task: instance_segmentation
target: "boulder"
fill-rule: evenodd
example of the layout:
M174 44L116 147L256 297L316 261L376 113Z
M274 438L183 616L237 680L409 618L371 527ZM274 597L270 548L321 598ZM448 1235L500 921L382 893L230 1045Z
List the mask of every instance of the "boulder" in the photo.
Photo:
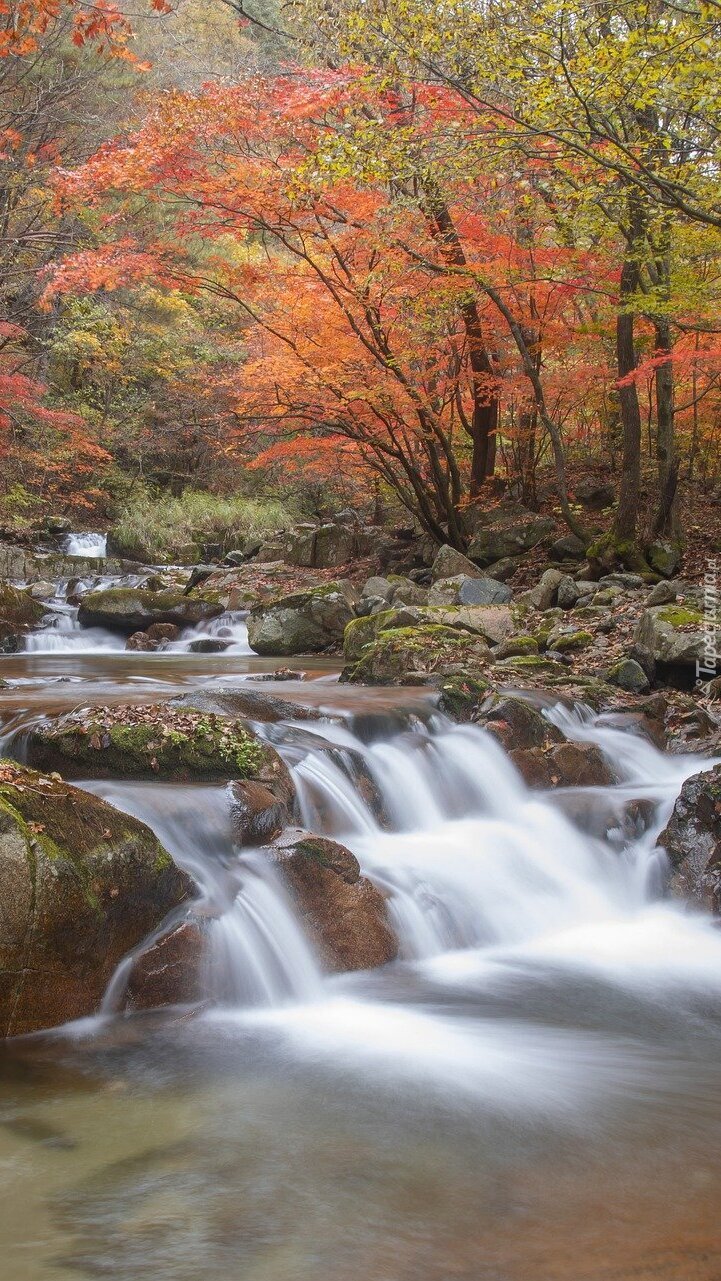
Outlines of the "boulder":
M592 597L596 591L597 583L583 580L576 580L569 576L565 576L558 586L557 599L559 607L566 609L574 608L579 602Z
M469 557L483 566L487 566L506 557L512 557L530 550L554 532L555 525L551 519L528 512L519 516L508 517L478 530L474 536L468 549Z
M567 788L610 785L617 781L604 756L596 745L588 743L565 742L547 749L538 746L513 750L509 755L529 788L547 790L560 787Z
M395 589L394 584L387 578L380 576L371 576L365 583L362 590L361 599L368 598L380 598L389 602Z
M273 748L259 740L243 720L167 705L88 707L31 727L25 741L28 763L75 777L159 778L175 781L217 780L246 778L268 783L287 783L287 770Z
M672 578L677 572L681 563L682 549L678 543L667 540L658 540L651 543L646 549L646 557L651 568L665 578Z
M721 910L721 766L716 765L713 769L693 776L685 781L668 824L658 839L658 844L667 854L671 866L670 888L675 895L712 910L718 915Z
M491 652L483 638L476 634L460 631L453 627L434 624L384 629L378 632L375 639L367 644L359 661L344 670L341 680L358 684L406 684L431 683L444 676L473 673L487 664L491 658Z
M121 959L161 925L165 918L193 895L192 881L175 864L148 827L90 794L11 762L0 763L0 1036L32 1032L97 1012L108 984Z
M656 605L661 605L673 603L677 598L677 589L672 583L665 581L661 581L653 586L646 599L646 605L650 607Z
M549 635L547 641L547 649L558 654L565 654L574 652L584 648L593 643L594 637L589 631L566 627L555 628Z
M329 523L320 526L303 525L290 532L282 550L284 559L288 564L317 569L334 568L370 553L372 539L368 530L362 530L345 524Z
M393 576L392 583L392 591L390 600L393 605L422 605L428 602L429 594L426 588L406 577Z
M551 544L549 551L549 558L554 562L581 561L585 558L586 543L574 534L570 533L561 537Z
M655 663L666 667L696 670L696 663L704 665L706 637L704 631L704 617L699 611L683 606L670 604L650 607L644 610L635 630L634 639L637 645L651 655Z
M154 652L158 650L160 642L151 638L146 632L139 631L132 634L128 639L125 646L126 651L135 652Z
M254 780L238 780L231 785L231 819L235 838L240 846L254 846L265 845L279 836L291 819L291 794L280 795L264 783Z
M506 604L514 597L511 589L505 584L491 578L480 576L480 570L478 576L471 578L462 574L452 578L437 580L428 593L428 604L432 606L449 604L478 605Z
M304 925L327 969L334 972L375 968L396 959L399 945L388 920L385 901L379 890L361 874L357 858L338 842L297 831L289 832L272 847L272 855L297 906Z
M446 544L440 548L434 560L431 571L433 583L461 575L467 577L481 577L481 572L477 565L462 553Z
M563 740L563 735L529 700L512 696L493 695L483 706L477 720L479 724L498 739L507 751L544 747Z
M126 1010L150 1009L177 1005L200 1004L206 996L206 924L191 916L155 940L138 954L134 960L128 976L124 993L120 1002Z
M151 591L139 588L112 588L85 594L80 603L78 617L83 626L97 626L129 635L138 631L146 631L148 627L156 623L174 624L179 627L193 626L224 613L222 604L200 597L190 598L177 591Z
M42 572L40 567L42 564L29 549L11 544L0 542L0 580L20 582L26 582L38 578Z
M521 600L539 611L545 611L555 604L559 587L569 577L560 570L551 568L545 571L536 586L523 594Z
M17 644L16 638L39 624L46 612L45 607L28 592L3 581L0 585L0 648L14 649Z
M50 600L55 597L56 591L56 585L49 580L41 580L34 581L27 589L29 595L36 600Z
M337 645L342 639L345 628L354 616L355 592L350 583L341 580L272 600L253 608L248 618L248 638L251 648L260 655L280 656L321 652Z
M503 558L488 565L486 568L488 575L497 581L505 582L511 578L522 564L524 560L524 556L512 556Z
M600 511L612 505L615 500L615 491L611 483L591 479L579 482L575 489L575 498L583 506L589 510Z
M631 693L640 694L647 692L650 688L650 682L646 673L639 663L631 658L622 658L611 666L606 674L606 680L610 683Z
M214 687L196 690L171 699L168 706L172 708L189 708L193 710L228 717L243 718L264 723L274 723L284 720L306 721L323 719L323 714L315 708L252 688L249 683L243 682L235 687ZM268 674L271 679L299 679L303 674L286 670Z

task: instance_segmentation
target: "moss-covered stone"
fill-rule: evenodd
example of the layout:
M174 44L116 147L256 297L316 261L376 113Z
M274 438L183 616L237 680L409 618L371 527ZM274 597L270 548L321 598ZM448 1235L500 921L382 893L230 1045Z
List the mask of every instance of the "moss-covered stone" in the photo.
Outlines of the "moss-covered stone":
M170 623L180 626L193 626L223 613L223 607L218 598L212 599L203 595L191 597L172 590L154 591L138 588L112 588L100 591L87 593L81 600L78 617L84 626L97 626L127 634L145 630L154 623Z
M0 1035L15 1035L94 1013L119 961L156 929L170 912L193 896L193 886L146 826L93 795L69 786L56 776L49 776L4 760L0 770Z
M344 670L343 679L352 683L387 684L407 684L409 677L440 677L464 672L468 669L482 669L490 659L490 652L482 637L440 625L396 628L381 631L373 642L367 646L361 660L353 666Z
M440 687L440 695L439 704L440 710L453 719L462 723L471 721L481 701L490 689L489 682L481 677L464 673L445 678Z
M265 780L287 773L275 750L255 736L244 721L185 708L156 705L137 707L92 707L34 727L28 735L27 750L30 763L74 777L162 778L175 781L250 778Z
M538 640L533 636L524 634L510 637L495 648L494 653L494 661L510 657L538 654L539 647Z
M378 632L389 626L396 611L389 609L378 613L353 619L346 625L343 640L343 651L345 659L349 662L359 661L366 646L374 641Z
M593 637L591 633L582 630L572 632L554 637L553 642L553 649L560 653L575 652L584 648L593 643Z

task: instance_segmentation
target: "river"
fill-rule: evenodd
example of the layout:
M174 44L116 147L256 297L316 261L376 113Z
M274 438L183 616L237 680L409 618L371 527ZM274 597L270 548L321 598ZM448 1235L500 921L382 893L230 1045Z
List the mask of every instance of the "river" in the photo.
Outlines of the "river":
M146 1281L580 1281L717 1281L721 1274L721 937L711 920L661 899L662 869L654 844L684 779L704 764L693 758L670 757L583 711L551 710L569 735L597 742L623 778L617 786L530 794L498 744L477 727L456 727L439 715L426 691L339 687L333 662L297 660L307 677L259 687L323 709L326 720L263 727L293 771L303 823L344 841L387 895L401 959L380 971L324 977L283 888L259 851L233 848L225 787L103 781L82 784L149 823L206 895L223 904L211 932L207 1007L193 1017L181 1010L118 1017L109 1005L101 1017L7 1044L0 1049L0 1235L3 1281ZM0 696L5 749L22 753L22 726L35 717L98 701L147 701L267 674L276 664L250 655L237 617L224 654L194 654L187 636L165 654L127 654L113 638L83 635L59 601L56 626L41 628L26 652L0 659L0 675L12 684ZM383 822L359 784L359 769L372 780Z

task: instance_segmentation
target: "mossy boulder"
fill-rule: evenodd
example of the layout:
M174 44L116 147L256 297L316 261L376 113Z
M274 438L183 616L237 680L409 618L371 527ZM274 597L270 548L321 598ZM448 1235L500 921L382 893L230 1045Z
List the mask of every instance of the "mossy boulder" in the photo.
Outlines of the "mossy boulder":
M679 542L671 540L656 540L647 547L646 554L648 562L652 569L665 578L671 578L676 574L680 566L682 554L682 548Z
M300 913L304 926L327 970L337 972L375 968L394 960L398 951L398 942L388 920L385 900L380 892L361 872L357 859L350 851L335 841L296 830L289 830L270 850Z
M634 639L637 644L652 655L657 664L675 667L695 669L697 663L704 665L705 649L704 616L700 611L675 604L667 604L648 608L642 614L636 629Z
M350 683L371 684L403 684L424 682L432 679L466 672L470 669L481 669L490 661L491 653L482 637L440 625L394 628L380 631L373 642L366 647L359 662L343 671L342 678Z
M97 798L57 779L5 760L0 763L0 1036L11 1036L61 1024L97 1011L118 963L194 893L191 880L174 863L148 827Z
M516 556L530 550L554 532L554 522L546 517L528 512L501 519L478 530L475 534L468 548L468 557L484 567L504 558Z
M178 591L169 590L153 591L142 588L117 588L89 592L81 598L78 617L83 626L97 626L129 635L139 631L146 631L152 625L158 623L171 623L180 627L193 626L224 613L223 604L209 597L197 596L191 598Z
M350 583L342 580L328 583L283 597L274 598L254 608L248 618L248 642L256 653L266 656L285 656L307 653L318 653L334 648L342 641L345 628L355 615L356 592Z
M485 701L476 721L498 739L507 751L523 750L546 747L562 742L564 737L560 730L545 718L541 710L527 699L511 695L495 694Z
M285 767L273 748L259 740L243 720L167 705L129 707L97 706L71 712L55 720L33 726L25 740L28 763L75 778L158 778L173 781L252 779L269 783L287 778Z
M482 677L468 673L462 673L448 677L441 682L440 689L439 709L454 720L463 723L471 722L477 713L479 705L489 692L490 686L488 681Z
M565 630L551 632L547 642L548 649L561 653L573 653L586 648L593 643L593 636L590 632L583 630Z
M27 591L16 587L6 582L0 582L0 649L12 649L17 647L16 638L39 624L46 612L46 608Z
M631 658L622 658L612 665L606 674L606 681L628 692L638 694L647 692L650 687L648 676L638 662Z
M533 636L522 633L508 638L496 647L493 652L494 662L507 658L529 655L537 655L539 650L538 640Z

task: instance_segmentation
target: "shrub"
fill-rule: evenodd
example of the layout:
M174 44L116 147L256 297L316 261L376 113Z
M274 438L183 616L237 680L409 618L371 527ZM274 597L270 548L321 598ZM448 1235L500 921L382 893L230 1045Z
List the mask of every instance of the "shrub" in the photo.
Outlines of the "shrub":
M169 563L199 559L203 544L218 544L223 552L236 548L249 537L263 536L292 524L292 513L279 501L272 499L253 499L242 497L220 497L200 491L187 490L179 497L156 494L144 488L130 497L111 533L112 548L118 554L154 563Z

